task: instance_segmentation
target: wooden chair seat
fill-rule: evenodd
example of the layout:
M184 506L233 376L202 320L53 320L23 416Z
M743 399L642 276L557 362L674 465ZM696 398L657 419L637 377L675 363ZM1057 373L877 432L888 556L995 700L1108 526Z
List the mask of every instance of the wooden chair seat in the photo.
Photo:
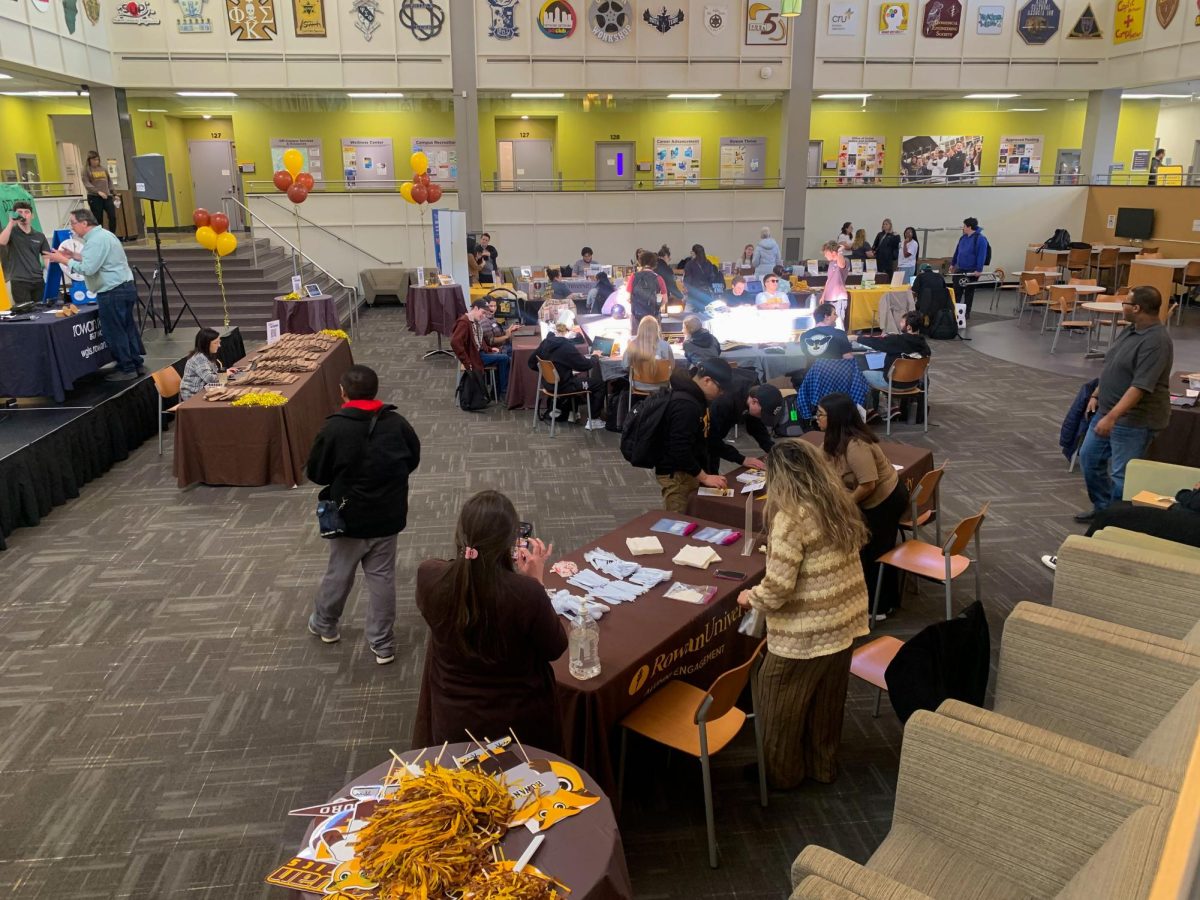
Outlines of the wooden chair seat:
M945 561L941 548L920 540L908 540L879 557L877 561L895 566L908 572L940 582L945 579ZM967 570L972 560L959 553L950 557L950 566L951 578L955 578Z
M933 520L936 514L936 510L928 509L918 515L916 523L918 527L924 525ZM913 526L911 515L907 513L900 518L898 525L902 528L911 530Z
M883 636L859 646L852 652L851 674L882 690L887 690L885 671L905 642L893 636Z
M701 754L696 718L696 711L707 695L707 691L677 680L669 682L653 694L622 721L622 726L660 743L699 758ZM720 718L707 722L707 734L710 753L718 752L736 736L746 720L745 712L734 706Z

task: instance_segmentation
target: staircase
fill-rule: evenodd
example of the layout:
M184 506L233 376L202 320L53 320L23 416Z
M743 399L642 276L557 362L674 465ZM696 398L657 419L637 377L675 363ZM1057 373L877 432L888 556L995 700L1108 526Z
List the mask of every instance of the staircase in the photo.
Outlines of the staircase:
M275 297L290 292L294 265L288 252L264 239L253 240L239 234L239 249L221 260L224 284L231 326L237 326L247 337L264 337L267 320L274 319L273 302ZM216 277L213 254L195 244L163 243L162 257L201 325L220 329L223 320L221 293ZM153 242L148 245L126 245L126 253L130 266L138 269L147 280L152 279L157 264ZM324 292L333 296L343 317L348 313L347 291L313 268L305 266L304 282L318 284ZM179 315L182 304L172 282L167 279L167 295L172 321ZM186 333L196 325L186 311L178 323L178 330ZM134 273L139 296L144 302L149 294L146 284ZM153 303L156 313L161 314L161 295L156 286Z

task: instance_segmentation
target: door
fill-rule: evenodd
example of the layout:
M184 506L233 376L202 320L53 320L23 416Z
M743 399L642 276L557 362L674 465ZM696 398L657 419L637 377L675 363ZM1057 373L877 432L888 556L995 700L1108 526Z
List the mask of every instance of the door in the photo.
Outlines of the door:
M1081 149L1060 149L1057 153L1055 168L1055 184L1077 184L1079 180L1081 153Z
M1190 170L1190 179L1189 183L1193 185L1200 185L1200 140L1195 140Z
M808 186L813 187L819 186L820 181L821 167L823 160L823 141L810 141L808 148L807 168L808 182Z
M41 192L39 168L37 155L18 153L16 157L18 176L21 183L34 186L30 189L30 193L36 196Z
M225 211L230 218L230 230L241 230L243 226L242 210L234 204L225 204L221 201L226 197L237 197L237 170L232 142L224 140L188 140L190 170L192 175L194 206L204 208L212 212Z
M70 183L70 190L77 194L84 195L85 191L82 178L83 166L84 162L82 153L76 144L68 142L59 142L58 151L62 181Z
M531 139L498 142L499 178L499 190L554 190L557 186L553 162L553 141Z
M635 142L597 141L595 145L595 190L632 190L635 186Z

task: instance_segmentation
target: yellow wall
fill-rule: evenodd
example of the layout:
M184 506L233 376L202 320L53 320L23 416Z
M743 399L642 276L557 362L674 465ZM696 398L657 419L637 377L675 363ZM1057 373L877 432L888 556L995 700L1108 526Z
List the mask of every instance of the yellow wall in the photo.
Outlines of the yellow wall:
M90 113L89 101L85 98L73 100L65 98L25 98L0 96L0 169L16 169L16 155L29 153L37 156L40 176L43 181L58 181L62 177L49 115Z

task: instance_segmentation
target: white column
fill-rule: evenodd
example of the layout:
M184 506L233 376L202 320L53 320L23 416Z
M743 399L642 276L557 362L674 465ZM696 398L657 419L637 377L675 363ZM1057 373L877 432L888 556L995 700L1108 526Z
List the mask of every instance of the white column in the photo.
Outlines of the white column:
M458 173L457 184L459 209L466 213L466 225L469 232L483 231L478 117L477 76L474 3L456 3L450 17L451 39L454 50L451 58L455 131L458 159Z
M803 257L807 182L807 164L813 84L813 63L815 47L817 1L809 0L801 16L789 18L790 38L792 57L790 89L785 103L786 126L784 142L780 156L784 202L782 248L784 261L797 261Z
M1120 113L1122 88L1088 92L1088 96L1081 155L1081 173L1087 177L1090 184L1108 184L1110 167L1113 162L1115 142Z

